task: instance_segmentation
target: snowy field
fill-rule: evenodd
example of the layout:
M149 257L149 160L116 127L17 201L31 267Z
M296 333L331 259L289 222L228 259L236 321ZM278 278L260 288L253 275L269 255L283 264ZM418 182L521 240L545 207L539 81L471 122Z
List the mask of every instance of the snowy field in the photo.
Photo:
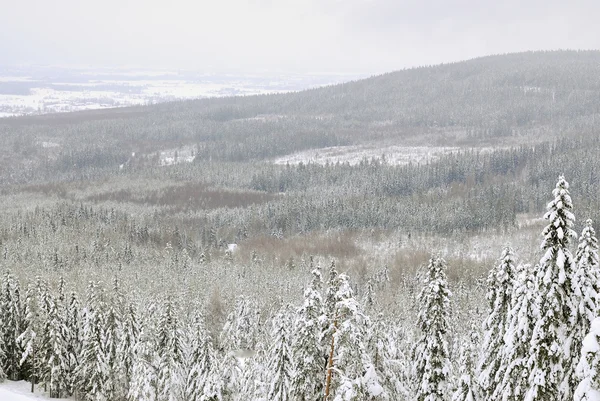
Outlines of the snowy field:
M17 382L6 380L0 384L0 401L20 401L43 400L51 399L44 394L39 392L37 386L35 394L30 392L30 383L23 381L17 381ZM65 399L58 399L54 398L53 400L67 400Z
M461 148L453 147L414 147L392 146L362 145L355 146L340 146L308 150L280 157L274 160L275 164L285 165L286 164L295 165L301 163L305 164L310 163L323 164L340 162L355 165L366 159L368 160L385 158L388 163L394 165L405 165L410 163L419 164L426 163L435 160L445 154L457 151Z
M187 71L141 70L130 68L100 70L62 67L18 67L4 68L0 67L0 118L21 115L52 113L130 106L177 100L232 96L240 96L288 92L337 83L355 79L360 76L337 74L289 74L277 73L243 74L239 73L221 74L200 73Z

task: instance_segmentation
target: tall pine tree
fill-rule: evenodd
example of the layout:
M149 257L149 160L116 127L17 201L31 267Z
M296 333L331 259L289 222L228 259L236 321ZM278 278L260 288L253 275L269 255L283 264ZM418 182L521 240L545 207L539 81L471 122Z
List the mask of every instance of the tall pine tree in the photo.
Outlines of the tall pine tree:
M591 324L590 331L584 339L582 346L580 357L580 361L578 364L576 373L579 380L579 383L574 393L574 401L596 401L600 400L600 318L596 318Z
M576 314L574 324L570 327L568 347L565 357L565 377L563 381L563 394L569 394L578 385L578 379L575 374L576 367L580 360L582 344L584 337L590 330L591 323L599 313L599 301L600 281L598 253L598 241L595 235L591 220L587 220L580 239L574 265L575 269L572 280L572 302L575 307Z
M506 368L502 354L504 346L504 338L508 325L509 312L512 300L516 275L514 258L514 253L511 247L505 247L500 258L500 263L490 271L487 282L488 288L486 297L489 305L489 314L484 323L484 334L481 358L478 367L478 382L482 390L483 399L490 401L498 400L497 388L501 384L503 375Z
M315 399L322 393L323 385L323 369L325 361L323 349L321 345L321 339L323 332L324 307L321 294L322 286L322 278L319 270L315 268L312 272L312 284L304 291L304 302L298 311L294 328L293 346L292 348L294 368L295 373L292 379L291 395L294 400L303 401L310 401Z
M576 313L572 300L572 274L574 263L569 247L571 240L577 236L572 228L575 218L572 212L573 207L566 180L561 175L553 192L554 199L547 206L547 212L544 217L549 223L543 231L544 238L541 246L543 255L538 266L535 285L539 315L532 336L530 352L530 386L526 396L526 401L540 401L566 399L571 399L571 388L560 389L564 377L569 376L571 367L566 363L565 348L568 335L568 328L574 324Z
M449 289L446 274L446 262L440 257L432 257L429 263L428 272L424 286L419 296L420 306L417 325L420 332L420 336L413 350L413 375L416 401L448 401L448 382L450 374L450 366L448 344L446 337L448 329L448 323L451 293Z

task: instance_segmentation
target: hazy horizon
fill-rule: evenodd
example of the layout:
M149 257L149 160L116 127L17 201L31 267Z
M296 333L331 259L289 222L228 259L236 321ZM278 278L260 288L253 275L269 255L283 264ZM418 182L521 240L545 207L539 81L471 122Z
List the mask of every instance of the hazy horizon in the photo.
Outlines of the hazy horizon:
M411 67L457 61L489 55L534 50L579 49L599 49L600 41L594 19L600 5L590 0L571 2L533 0L526 4L513 0L486 4L462 0L433 0L425 7L420 1L364 0L279 0L226 0L218 2L197 2L174 0L167 5L155 0L110 0L96 2L23 0L4 7L0 19L0 36L10 39L0 42L0 65L82 65L98 67L136 66L149 69L173 69L220 72L235 71L268 71L373 74Z

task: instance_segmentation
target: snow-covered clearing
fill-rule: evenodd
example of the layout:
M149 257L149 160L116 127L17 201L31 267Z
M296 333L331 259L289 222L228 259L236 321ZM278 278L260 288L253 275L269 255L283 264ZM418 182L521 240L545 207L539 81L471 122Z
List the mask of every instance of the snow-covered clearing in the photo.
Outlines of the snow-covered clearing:
M168 166L183 163L190 163L194 161L197 151L195 146L186 146L178 148L160 151L159 154L160 166Z
M25 381L12 381L6 380L0 384L0 401L20 401L43 400L50 399L46 395L39 391L40 389L36 386L36 393L31 393L30 383ZM52 399L58 401L67 399L62 398L60 399Z
M363 160L380 159L384 157L389 164L398 165L425 163L435 160L446 154L460 150L458 147L417 147L395 146L367 145L354 145L350 146L340 146L308 150L280 157L274 160L274 164L284 164L314 163L318 164L335 163L348 163L355 166Z

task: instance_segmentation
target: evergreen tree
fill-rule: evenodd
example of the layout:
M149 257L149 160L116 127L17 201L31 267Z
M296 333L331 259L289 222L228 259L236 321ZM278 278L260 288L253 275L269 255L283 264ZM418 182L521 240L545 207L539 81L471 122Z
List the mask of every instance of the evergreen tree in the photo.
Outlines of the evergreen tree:
M397 400L409 400L409 392L407 388L405 356L395 347L395 341L390 331L389 322L385 320L382 313L379 313L370 330L369 329L368 351L377 374L381 379L381 384L387 394L394 394ZM398 357L398 353L402 354Z
M220 397L219 400L231 401L236 399L239 397L244 377L244 372L235 352L229 351L224 354L220 362L219 371L219 380L213 377L211 386L212 388L211 394L216 394Z
M141 333L141 329L136 310L134 306L130 303L123 321L122 331L117 350L118 363L123 376L123 381L128 393L133 374L133 367L136 354L135 350L140 338Z
M41 382L48 390L51 398L59 398L67 391L69 379L68 375L69 360L65 338L66 334L66 320L61 309L51 294L46 297L48 303L46 320L43 331L48 340L42 346L41 353L42 351L41 359L46 368L42 370Z
M183 363L184 354L182 340L182 334L179 321L177 315L176 307L171 298L168 298L166 302L158 323L158 344L157 342L158 357L157 396L159 400L170 401L178 401L183 399L185 386Z
M256 339L258 331L259 321L259 313L257 304L250 300L240 297L236 303L235 310L228 315L227 320L223 328L220 339L221 346L224 350L229 351L254 350L256 346Z
M291 389L292 399L300 401L310 401L315 399L322 393L323 385L323 369L325 361L323 348L320 343L324 316L324 307L321 295L322 281L321 272L315 268L312 272L313 279L310 286L304 291L304 303L298 311L296 322L294 326L295 336L294 334L292 353L295 373L292 378Z
M142 331L141 337L135 346L134 351L134 357L132 365L131 378L127 398L128 401L158 401L158 395L157 388L158 372L156 367L158 358L153 339L148 336Z
M447 263L440 257L434 257L430 260L424 286L419 296L420 307L417 324L421 335L413 349L413 376L415 383L415 401L444 401L448 399L448 383L450 372L450 365L447 341L445 337L448 330L448 322L451 294L449 290L445 271Z
M570 328L570 340L567 344L569 346L565 355L565 377L563 383L564 393L569 393L569 389L575 389L578 382L575 372L577 365L580 360L582 344L584 337L590 330L591 323L599 313L600 268L598 258L598 242L592 225L592 221L588 219L580 237L578 248L575 258L575 270L572 280L572 303L575 307L576 314L574 323Z
M287 401L293 399L290 397L291 379L293 374L292 367L291 332L291 319L289 311L284 310L274 319L273 326L272 345L269 354L270 356L268 364L268 375L270 382L267 399L275 401Z
M367 350L368 329L371 321L362 312L359 304L354 297L348 278L345 274L341 274L338 280L339 288L335 298L335 329L332 340L333 360L329 368L332 375L330 388L328 400L341 401L375 400L387 400L388 396L381 384L382 380L378 375Z
M530 352L530 387L526 397L526 401L540 401L572 398L572 388L560 388L564 377L569 377L572 373L568 370L572 368L566 364L567 354L565 347L568 340L567 328L573 325L576 314L575 307L572 302L572 282L574 267L573 258L569 249L571 239L576 237L573 227L575 218L572 212L573 207L566 180L561 175L553 192L554 200L547 205L548 212L543 217L550 222L543 231L544 238L541 246L543 254L538 267L535 285L539 315L532 336Z
M574 393L574 401L595 401L600 400L600 318L595 318L591 324L590 331L586 336L583 341L580 359L578 364L576 373L580 381Z
M19 281L15 280L11 273L7 271L4 276L0 297L0 309L2 324L0 328L0 333L3 338L2 343L4 347L3 351L5 355L3 370L6 376L11 380L18 380L22 378L23 374L20 362L22 358L23 349L17 340L21 334L25 331L22 306L21 302Z
M24 307L24 324L26 327L25 331L21 334L17 340L23 350L20 362L20 365L26 367L28 379L31 384L31 392L34 392L34 386L38 383L40 375L40 365L38 351L39 347L37 334L41 331L40 325L42 324L39 314L38 299L34 294L34 290L30 287L28 287L25 294Z
M478 368L478 382L482 390L483 399L490 401L495 401L498 394L497 387L501 384L503 375L506 368L502 354L504 346L504 338L508 326L509 312L511 305L516 275L513 249L509 247L505 247L500 258L500 263L490 271L487 281L488 288L486 297L489 305L489 314L484 323L484 338L480 362Z
M492 397L497 400L508 401L522 401L529 387L529 376L531 369L529 358L530 343L533 331L537 318L537 310L535 300L535 273L538 269L532 269L530 265L519 265L516 269L517 277L507 321L508 326L503 339L503 348L500 357L505 367L501 379L501 384L496 387L496 392Z
M69 380L67 384L67 394L73 394L76 389L76 369L79 364L79 356L81 355L82 347L80 308L79 301L76 292L71 292L68 302L66 312L66 331L65 340L67 348L68 360L68 364L67 373Z
M459 376L459 380L458 387L452 398L452 401L475 401L479 400L477 384L473 379L475 370L474 359L473 361L474 349L474 345L470 337L468 340L464 340L460 347L459 356L459 368L458 372ZM482 399L487 400L487 397Z
M211 390L207 385L216 367L216 357L211 338L204 326L204 318L199 314L195 319L193 330L193 336L191 346L191 368L187 378L185 397L186 401L194 401L209 400L217 395L211 394Z
M84 310L84 321L82 341L82 352L79 358L79 365L75 372L77 379L77 389L83 396L85 401L108 401L106 384L110 381L109 373L110 367L107 363L104 336L104 331L106 320L106 309L103 290L97 283L91 282L88 284L86 306Z

